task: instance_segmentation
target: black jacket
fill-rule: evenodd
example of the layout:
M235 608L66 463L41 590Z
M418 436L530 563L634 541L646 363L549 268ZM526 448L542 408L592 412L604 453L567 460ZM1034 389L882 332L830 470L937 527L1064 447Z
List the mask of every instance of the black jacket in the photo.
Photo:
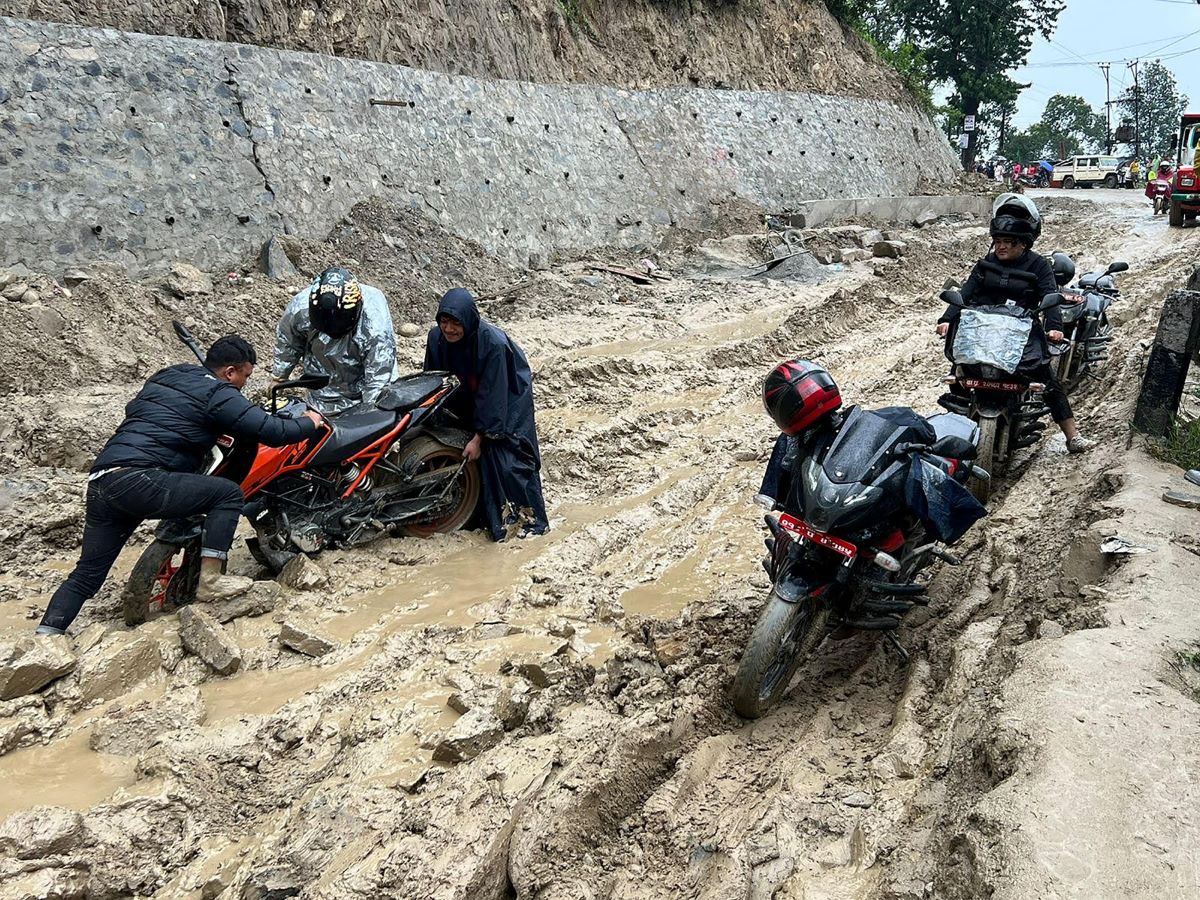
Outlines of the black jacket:
M1002 263L992 251L976 264L960 293L967 306L1003 305L1010 299L1026 309L1034 312L1037 320L1036 309L1045 295L1059 291L1051 264L1045 258L1030 250L1011 263ZM1053 307L1044 313L1046 331L1062 330L1061 312L1058 307ZM961 311L957 308L949 305L938 322L956 322Z
M222 433L258 441L269 446L280 446L300 441L316 432L316 426L309 418L287 419L272 415L250 402L230 383L217 378L200 365L180 364L161 370L151 377L126 408L126 418L99 454L92 467L92 472L119 467L152 468L175 472L196 472L206 454Z

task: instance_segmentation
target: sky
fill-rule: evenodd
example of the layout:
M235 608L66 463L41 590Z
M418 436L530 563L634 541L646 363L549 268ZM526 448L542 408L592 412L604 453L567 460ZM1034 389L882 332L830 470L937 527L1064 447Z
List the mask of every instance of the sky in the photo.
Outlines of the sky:
M1180 91L1189 97L1188 110L1200 110L1200 2L1180 0L1068 0L1050 42L1037 36L1026 66L1016 71L1014 80L1032 85L1020 94L1014 125L1021 129L1039 120L1048 97L1057 93L1083 96L1097 111L1104 111L1105 81L1097 62L1110 62L1111 97L1115 100L1134 80L1126 62L1136 58L1147 60L1159 59L1175 75ZM1112 124L1115 129L1120 113L1114 105Z

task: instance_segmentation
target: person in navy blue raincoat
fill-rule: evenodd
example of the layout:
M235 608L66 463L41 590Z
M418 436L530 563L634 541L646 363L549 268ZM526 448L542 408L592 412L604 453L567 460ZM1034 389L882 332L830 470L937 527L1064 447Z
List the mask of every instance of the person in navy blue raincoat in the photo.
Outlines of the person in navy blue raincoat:
M435 325L428 334L424 369L449 371L458 378L463 386L450 401L463 420L472 423L475 433L463 452L467 459L479 459L483 484L482 508L493 541L505 540L509 517L528 509L531 518L523 526L520 537L542 534L549 528L540 481L540 456L535 425L531 369L522 350L502 329L481 320L472 295L464 288L455 288L446 293L440 302Z

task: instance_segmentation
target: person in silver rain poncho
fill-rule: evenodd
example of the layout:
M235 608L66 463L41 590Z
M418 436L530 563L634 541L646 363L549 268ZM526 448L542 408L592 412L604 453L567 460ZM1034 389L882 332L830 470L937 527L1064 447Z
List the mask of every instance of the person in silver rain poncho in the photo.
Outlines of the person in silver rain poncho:
M327 386L309 393L308 403L324 415L335 415L356 407L372 410L382 391L398 376L396 364L396 344L392 321L385 295L377 288L360 283L345 268L328 268L308 287L301 291L290 301L278 326L272 375L277 380L285 380L299 364L304 373L331 376Z

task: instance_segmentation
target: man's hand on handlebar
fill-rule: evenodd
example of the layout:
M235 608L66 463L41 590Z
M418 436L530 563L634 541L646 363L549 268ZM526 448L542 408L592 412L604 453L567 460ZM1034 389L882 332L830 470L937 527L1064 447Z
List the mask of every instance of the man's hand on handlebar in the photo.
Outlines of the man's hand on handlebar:
M1054 343L1061 343L1064 339L1064 335L1062 331L1052 330L1047 333L1047 338Z
M949 328L949 323L943 322L937 324L936 328L936 332L940 337L945 337L948 332Z
M310 409L303 413L303 416L311 421L316 425L320 425L325 421L322 415L314 410Z

